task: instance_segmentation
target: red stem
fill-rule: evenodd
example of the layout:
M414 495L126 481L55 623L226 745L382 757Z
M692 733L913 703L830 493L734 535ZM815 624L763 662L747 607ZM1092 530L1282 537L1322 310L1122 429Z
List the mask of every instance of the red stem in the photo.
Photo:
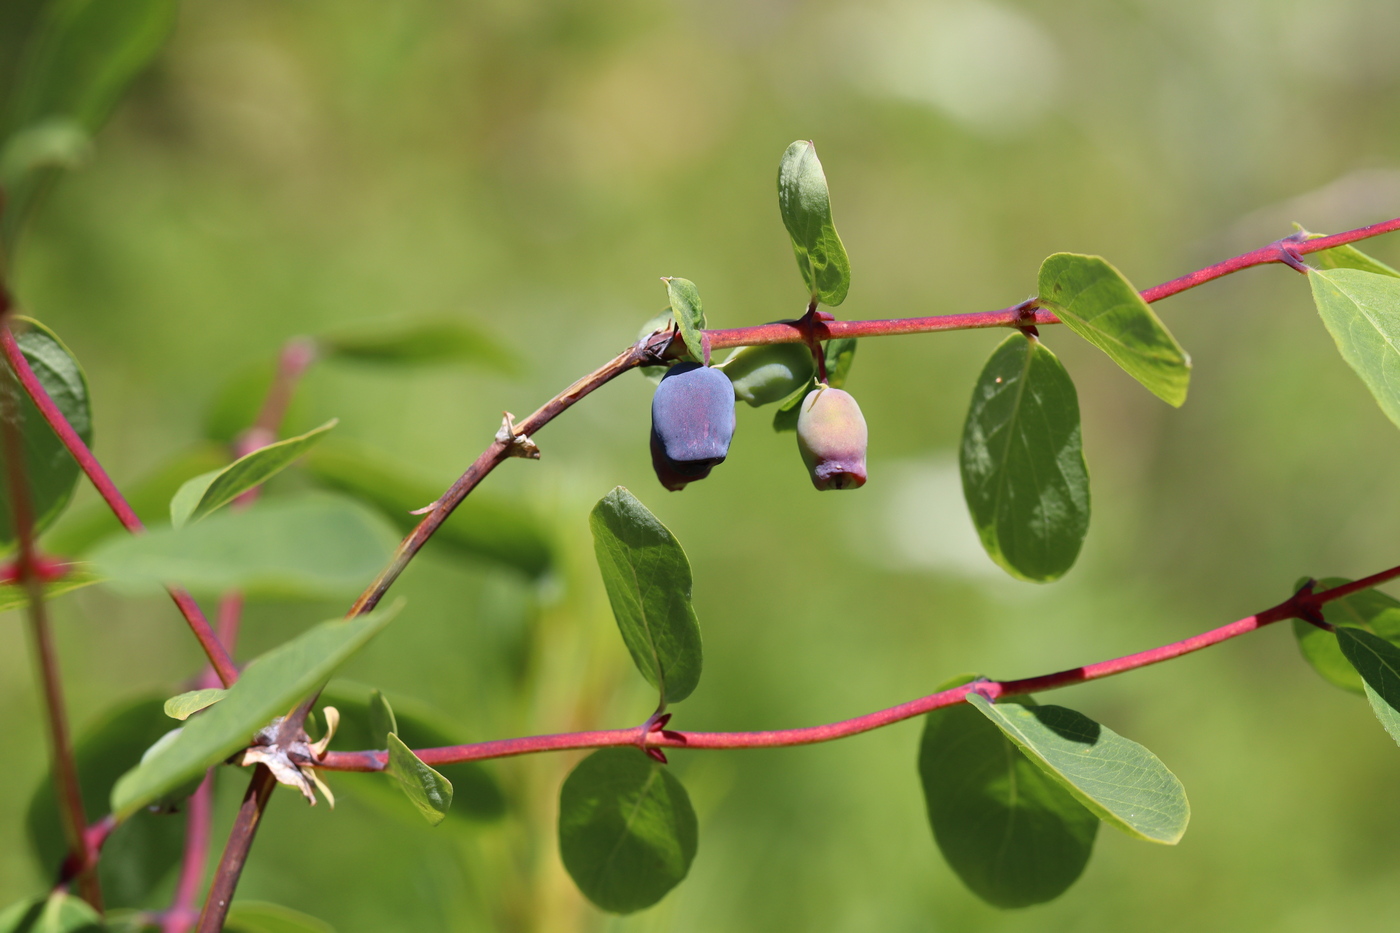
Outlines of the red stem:
M50 397L26 360L10 329L0 330L0 350L33 403L125 528L135 535L144 532L144 526L99 462ZM228 686L237 680L238 671L191 595L179 587L167 587L168 592L204 650L224 686Z
M211 770L205 776L199 787L189 800L184 853L174 901L162 920L162 933L185 933L199 917L196 907L204 876L211 830L213 778Z
M218 933L222 928L244 864L250 850L267 803L277 782L271 771L263 765L259 764L247 789L216 872L212 886L199 919L198 933Z
M1400 577L1400 565L1362 579L1319 593L1301 592L1270 609L1186 639L1115 659L1034 677L1007 681L983 681L967 684L854 718L814 727L752 732L682 732L669 730L651 731L647 727L547 735L415 750L415 754L431 766L559 750L622 746L710 749L766 748L813 744L849 737L921 715L932 710L962 702L973 689L990 699L1046 691L1083 683L1170 660L1228 640L1285 619L1300 618L1326 603ZM387 755L382 751L328 752L318 766L327 770L378 771L384 768Z

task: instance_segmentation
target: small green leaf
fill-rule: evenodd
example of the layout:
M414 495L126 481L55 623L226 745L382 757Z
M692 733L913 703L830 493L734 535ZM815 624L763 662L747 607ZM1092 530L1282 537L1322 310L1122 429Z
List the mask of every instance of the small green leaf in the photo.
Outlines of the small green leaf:
M139 762L144 752L170 730L172 724L164 713L161 695L122 700L80 732L73 747L85 812L92 818L108 812L111 789L121 775ZM117 827L107 839L99 865L99 878L107 906L124 907L146 906L149 897L173 871L183 852L185 817L181 814L141 812ZM68 849L55 799L53 777L45 774L30 797L25 818L26 833L41 877L55 878Z
M620 914L630 913L657 903L686 876L697 852L698 824L685 788L668 770L635 748L606 748L593 753L576 766L560 789L559 838L561 860L583 894L602 910Z
M187 720L193 714L207 708L220 701L227 695L227 690L220 688L207 688L182 693L165 701L163 709L166 716L181 721Z
M697 362L706 362L701 332L706 326L706 321L697 287L691 281L681 278L663 277L672 313L683 341L690 357Z
M261 500L245 511L221 513L181 529L155 529L143 535L111 539L98 546L91 555L94 571L119 590L136 593L157 592L168 583L178 584L198 593L221 593L235 588L250 596L287 599L336 597L357 594L391 557L395 536L379 516L349 499L324 492Z
M960 459L963 489L974 524L989 556L1014 577L1044 583L1057 579L1073 566L1088 530L1090 514L1089 480L1082 452L1079 408L1074 384L1056 356L1038 340L1016 333L1008 337L994 352L977 380L962 437Z
M174 27L176 0L60 0L47 4L37 32L24 57L4 133L17 143L25 140L25 131L63 121L90 137L96 133L133 79L147 67ZM44 192L54 182L58 170L47 161L23 173L3 178L8 197L7 209L0 221L0 253L9 253L24 222ZM7 152L4 162L20 162Z
M79 466L7 370L0 379L0 391L15 393L18 398L26 477L36 529L40 531L52 524L69 502L81 472ZM14 319L18 346L41 384L78 435L90 446L93 441L87 382L79 364L55 334L37 321L19 317ZM8 486L0 479L0 547L8 548L15 540ZM4 477L3 459L0 455L0 478Z
M1186 400L1190 374L1190 358L1131 284L1113 266L1100 257L1059 252L1047 258L1040 269L1038 297L1042 306L1053 311L1069 328L1105 352L1116 363L1151 392L1177 408Z
M466 321L447 319L443 320L408 321L338 332L317 338L317 343L326 358L366 363L392 365L425 365L451 363L478 364L501 372L512 373L520 370L519 358L495 340Z
M72 565L62 579L43 584L44 600L47 602L63 594L101 582L102 578L86 569L86 565ZM0 613L27 607L29 603L27 588L16 583L0 584Z
M452 784L454 791L453 805L448 818L476 822L497 820L506 813L505 794L483 762L463 762L438 766L436 770ZM336 706L341 715L340 726L330 746L337 750L358 750L387 747L383 733L376 737L370 718L369 688L336 679L321 694L322 705ZM466 743L471 740L450 717L412 698L396 695L395 721L397 735L412 748L439 747ZM352 793L380 805L386 812L396 816L409 815L416 823L417 815L403 808L400 793L379 775L345 773L337 775L337 794L344 786Z
M398 732L397 722L393 710L380 690L373 690L370 695L368 714L370 731L373 739L373 748L386 747L385 743L389 734Z
M1400 278L1347 268L1328 271L1314 269L1308 276L1318 311L1345 361L1355 370L1391 421L1400 426Z
M532 577L540 577L552 568L554 546L548 531L527 503L478 488L455 510L426 546L429 554L443 548L473 559L484 559L516 569ZM404 533L413 529L422 517L410 513L432 503L447 485L447 480L437 484L418 478L413 472L351 446L326 444L312 451L306 461L306 468L319 483L352 496L373 507Z
M1350 626L1363 629L1394 643L1400 642L1400 602L1372 588L1323 604L1322 610L1325 621L1335 626ZM1294 620L1294 633L1303 657L1325 679L1337 686L1358 694L1364 694L1364 684L1356 669L1344 655L1333 633L1302 620ZM1345 578L1325 578L1317 582L1315 590L1322 591L1352 582ZM1305 581L1299 581L1294 590L1300 588Z
M239 900L232 904L223 927L224 933L335 933L334 928L324 921L280 905L262 902Z
M1012 703L994 703L974 691L966 696L967 703L991 720L1012 742L1099 818L1137 839L1175 845L1184 834L1189 818L1189 804L1179 779L1146 748L1120 736L1078 712L1059 706L1025 706Z
M46 897L40 896L14 905L0 912L0 933L98 933L105 929L101 918L93 908L79 898L59 889Z
M443 822L451 806L453 795L453 786L447 779L420 760L403 742L396 734L389 733L387 737L388 759L387 771L397 782L408 798L431 825L435 826Z
M251 662L223 700L184 727L177 739L121 777L112 791L111 809L120 820L128 817L152 801L248 745L255 733L320 685L342 663L360 649L403 608L401 601L358 617L321 623Z
M1014 908L1051 901L1068 889L1081 874L1091 854L1100 820L1007 739L1001 730L976 710L961 704L927 713L918 764L929 819L939 850L964 883L978 896L997 907ZM1006 702L1032 706L1029 698L1019 697Z
M1378 719L1393 739L1400 744L1400 649L1388 641L1362 629L1343 626L1336 629L1336 638L1344 655L1353 665L1363 679L1366 695Z
M253 451L225 467L190 479L173 496L170 503L171 525L176 528L197 521L246 492L261 485L284 469L314 445L339 422L333 419L310 432L273 443Z
M777 179L780 212L792 242L799 269L813 299L831 306L840 305L847 295L850 281L849 259L832 220L828 188L823 168L812 141L798 140L789 145L782 158Z
M153 471L132 482L118 482L132 508L145 525L163 524L169 518L169 500L185 481L203 473L219 469L228 463L227 450L221 445L201 442L176 454ZM48 553L70 556L82 554L95 543L113 534L127 534L105 502L99 501L65 514L43 538L41 547Z
M695 689L702 670L702 648L698 622L691 600L691 569L684 550L669 530L626 489L619 486L599 501L589 516L599 567L619 629L640 673L661 692L661 705L682 700Z

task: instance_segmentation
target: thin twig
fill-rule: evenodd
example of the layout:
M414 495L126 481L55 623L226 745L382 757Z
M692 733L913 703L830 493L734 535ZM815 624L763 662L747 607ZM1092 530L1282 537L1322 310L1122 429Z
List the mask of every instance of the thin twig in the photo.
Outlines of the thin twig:
M277 783L272 773L266 766L260 764L255 767L255 772L243 799L199 920L197 933L218 933L222 928L242 870L270 796Z
M560 750L626 746L704 749L769 748L813 744L844 738L890 725L940 708L963 702L973 687L989 699L1047 691L1096 680L1170 660L1215 645L1282 620L1301 617L1306 610L1400 577L1400 565L1360 580L1319 593L1297 595L1269 609L1187 639L1115 659L1029 678L1003 681L982 681L934 693L899 705L835 723L803 728L749 732L687 732L631 728L547 735L414 750L417 756L431 766ZM334 771L381 771L385 766L385 751L328 752L317 767Z

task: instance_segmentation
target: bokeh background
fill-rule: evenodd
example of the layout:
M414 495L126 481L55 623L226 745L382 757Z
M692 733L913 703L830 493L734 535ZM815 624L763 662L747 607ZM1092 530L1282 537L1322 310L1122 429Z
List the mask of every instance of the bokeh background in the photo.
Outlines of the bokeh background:
M120 483L140 477L197 441L220 388L294 336L374 321L449 316L475 323L519 354L520 370L317 368L306 382L301 418L341 417L338 433L445 486L492 437L503 409L524 413L619 350L665 303L662 274L695 280L713 326L738 326L800 314L805 296L775 204L776 162L793 138L816 139L854 275L843 318L988 311L1031 296L1040 259L1057 250L1102 253L1142 288L1305 227L1328 233L1400 214L1400 7L1388 0L930 0L485 0L471 4L423 0L186 0L174 39L99 138L92 164L63 182L18 256L14 285L26 309L58 330L87 368L94 396L97 452ZM910 699L965 671L1019 678L1183 638L1277 602L1301 575L1363 575L1400 561L1400 437L1335 352L1298 274L1268 266L1169 300L1157 308L1196 362L1189 402L1172 411L1067 331L1044 333L1078 383L1095 513L1081 561L1063 581L1046 587L1009 580L978 549L956 479L956 447L972 382L1000 332L863 340L849 382L870 423L870 484L857 492L816 494L788 436L770 431L771 410L742 409L731 457L709 480L671 495L651 475L646 440L650 384L633 373L593 395L539 436L543 459L507 462L488 484L529 502L557 541L557 569L541 582L430 550L398 586L411 606L344 674L437 707L477 738L640 722L653 702L618 638L593 561L586 512L613 485L626 484L675 531L692 558L707 663L700 689L675 711L680 729L751 729L821 723ZM937 854L914 771L919 721L817 748L673 755L700 813L701 847L690 878L655 909L609 919L581 900L559 864L552 828L558 784L576 757L558 755L489 765L511 800L504 820L438 828L347 793L334 814L279 790L239 892L320 915L340 930L1011 931L1344 929L1400 912L1400 754L1361 700L1330 687L1305 666L1282 624L1196 656L1055 696L1154 750L1186 784L1194 821L1178 848L1155 847L1106 830L1081 882L1052 905L1001 913L968 894ZM80 729L122 697L181 690L200 658L169 602L128 599L97 589L68 596L54 607L73 719ZM0 777L0 903L37 891L42 882L23 847L23 806L46 765L22 617L0 618L0 719L7 763ZM250 606L240 656L251 656L344 609L339 603ZM221 781L219 840L245 778ZM1395 264L1400 240L1363 246Z

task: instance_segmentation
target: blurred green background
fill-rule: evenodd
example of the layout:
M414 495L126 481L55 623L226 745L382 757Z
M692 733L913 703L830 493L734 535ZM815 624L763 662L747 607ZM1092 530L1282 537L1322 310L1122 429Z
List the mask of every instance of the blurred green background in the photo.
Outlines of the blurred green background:
M62 183L17 257L14 286L25 308L60 333L87 368L94 398L97 452L120 484L144 475L196 441L219 388L295 335L387 319L456 316L492 332L525 360L519 373L320 367L306 380L302 416L446 486L492 437L504 408L521 415L618 351L665 302L662 274L696 281L713 327L798 315L806 299L775 204L776 162L793 138L816 139L853 269L847 319L993 310L1031 296L1040 259L1059 249L1105 255L1141 288L1288 234L1291 220L1328 233L1400 215L1400 7L1388 0L1176 0L844 0L369 2L365 0L186 0L174 38L99 138L93 163ZM1180 639L1277 602L1300 575L1363 575L1398 562L1397 433L1336 353L1297 274L1275 266L1242 273L1157 306L1196 363L1190 401L1172 411L1068 331L1043 333L1078 382L1095 518L1080 563L1063 582L1042 587L1009 580L979 551L956 480L956 445L973 380L1001 332L863 340L849 383L870 422L870 483L859 492L816 494L788 435L769 430L771 411L742 408L731 458L706 481L670 495L651 476L646 437L650 384L632 373L590 397L539 436L543 459L507 462L487 485L528 499L558 540L558 570L539 584L431 548L398 585L410 607L343 675L437 707L475 738L639 723L654 701L621 646L594 564L585 515L614 484L627 485L671 527L690 553L706 650L705 678L673 720L683 730L757 729L821 723L907 700L964 671L1019 678ZM1400 911L1400 756L1363 701L1331 688L1301 662L1283 624L1193 657L1055 696L1154 750L1185 782L1195 819L1179 848L1152 847L1106 829L1082 880L1051 906L999 913L963 890L932 844L915 771L919 721L817 748L672 755L700 813L700 851L689 879L653 910L609 919L582 900L559 865L552 828L558 785L576 757L561 755L489 764L510 798L503 821L427 828L414 814L346 793L334 814L279 790L239 892L320 915L340 930L1292 930L1343 929ZM171 605L89 589L54 605L73 719L80 730L121 697L182 690L200 657ZM0 787L0 904L42 887L22 842L25 804L46 763L23 617L0 618L0 715L8 758ZM245 660L345 606L254 604L237 654ZM220 785L220 843L245 776L228 773ZM1394 265L1400 242L1362 244Z

